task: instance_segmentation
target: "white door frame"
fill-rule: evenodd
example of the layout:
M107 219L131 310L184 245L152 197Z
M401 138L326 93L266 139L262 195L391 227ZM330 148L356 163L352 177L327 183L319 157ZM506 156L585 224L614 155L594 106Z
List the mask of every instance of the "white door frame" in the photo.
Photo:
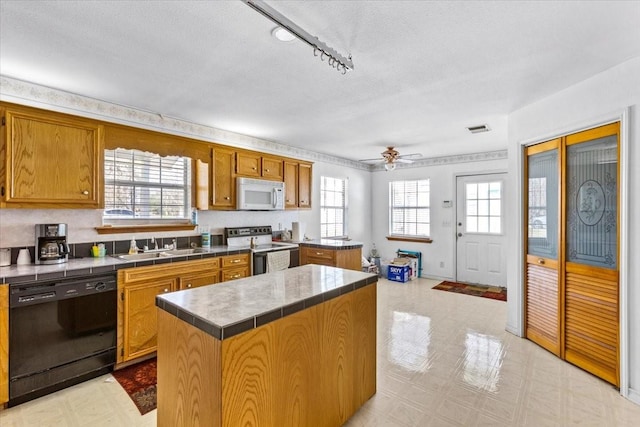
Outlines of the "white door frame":
M497 174L505 174L505 177L508 178L508 174L506 169L498 169L496 170L490 170L470 172L461 172L453 174L453 183L454 195L453 200L457 205L458 198L457 181L459 177L488 175ZM458 208L455 204L454 226L452 229L454 242L453 249L453 280L454 282L458 280L457 275L457 239L458 227L457 225L458 221L457 214ZM504 180L503 194L506 194L506 188L509 184L507 179ZM508 230L506 226L506 222L503 222L505 232L504 237L508 240Z

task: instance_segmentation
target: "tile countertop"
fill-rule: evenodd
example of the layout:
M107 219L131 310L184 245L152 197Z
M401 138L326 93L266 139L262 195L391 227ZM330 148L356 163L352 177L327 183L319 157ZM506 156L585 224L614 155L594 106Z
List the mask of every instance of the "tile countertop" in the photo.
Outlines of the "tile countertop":
M200 248L203 252L188 255L165 257L149 260L125 260L108 255L100 258L77 258L68 260L68 262L59 264L39 264L15 265L0 267L0 284L7 283L19 283L62 278L85 275L98 274L113 272L121 268L125 268L183 261L223 255L232 255L240 253L248 253L249 249L230 248L226 246L213 246L207 250Z
M220 340L228 338L344 294L377 282L377 275L338 268L311 264L280 271L268 273L218 284L164 294L156 297L156 305L160 308Z
M360 248L364 246L362 242L347 240L318 239L314 239L316 240L312 240L297 242L301 246L305 246L321 248L341 250Z

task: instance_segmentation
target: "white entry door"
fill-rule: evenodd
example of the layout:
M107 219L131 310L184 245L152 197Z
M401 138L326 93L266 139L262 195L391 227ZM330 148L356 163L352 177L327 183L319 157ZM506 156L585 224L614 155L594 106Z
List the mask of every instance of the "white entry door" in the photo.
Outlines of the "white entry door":
M504 189L506 174L494 174L463 176L457 177L457 204L456 221L457 253L456 280L460 282L506 287L506 261L505 210Z

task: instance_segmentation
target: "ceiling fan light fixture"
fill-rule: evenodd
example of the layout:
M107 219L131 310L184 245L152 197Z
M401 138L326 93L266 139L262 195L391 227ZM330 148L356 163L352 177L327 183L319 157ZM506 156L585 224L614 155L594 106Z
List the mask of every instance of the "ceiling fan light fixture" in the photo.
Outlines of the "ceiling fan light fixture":
M391 171L395 170L396 166L396 164L392 162L386 162L384 165L385 170L387 171Z

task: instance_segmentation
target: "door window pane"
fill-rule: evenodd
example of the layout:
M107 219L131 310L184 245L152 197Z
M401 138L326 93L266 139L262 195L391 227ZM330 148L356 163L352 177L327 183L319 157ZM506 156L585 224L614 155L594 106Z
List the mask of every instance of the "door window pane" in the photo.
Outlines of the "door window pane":
M617 268L617 136L613 135L587 142L568 146L567 151L567 252L567 261L608 268Z
M528 156L528 254L548 258L557 259L558 253L557 231L558 205L558 156L556 149Z
M502 181L492 181L494 182L465 183L465 231L468 233L476 233L499 234L502 232L501 221L502 221L501 200L501 193Z

